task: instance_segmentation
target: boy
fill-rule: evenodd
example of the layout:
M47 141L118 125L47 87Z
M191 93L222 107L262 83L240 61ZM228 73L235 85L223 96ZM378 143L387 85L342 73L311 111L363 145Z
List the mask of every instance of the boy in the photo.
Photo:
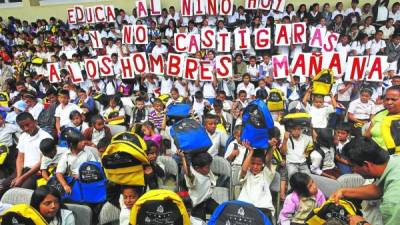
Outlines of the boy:
M0 179L8 176L12 173L15 168L15 161L17 154L13 140L13 134L19 133L20 129L15 125L14 124L6 123L7 113L4 111L0 110L0 143L1 143L8 147L9 151L8 155L5 160L4 164L0 165Z
M272 198L269 187L274 177L274 172L271 170L270 165L266 166L265 164L266 158L263 151L255 152L253 148L251 147L249 142L245 141L244 140L243 144L246 148L248 150L248 154L243 164L239 177L242 184L243 182L243 187L238 198L238 200L251 203L252 204L259 209L271 220L274 213L274 207L272 202Z
M310 171L307 165L305 156L307 152L311 151L313 148L313 142L312 137L302 133L302 127L298 125L289 128L289 132L285 132L284 138L282 142L282 146L281 149L283 158L286 154L286 156L288 175L289 180L292 175L297 172L301 172L305 173L310 174Z
M309 88L303 98L303 104L306 108L306 110L311 116L312 127L315 128L326 128L328 125L329 114L330 114L335 112L336 104L337 106L336 101L333 95L331 93L331 97L332 105L325 105L324 102L324 96L320 95L313 95L312 106L308 105L308 101L311 95L312 90L313 89Z
M61 133L62 127L66 126L71 123L70 117L70 113L75 110L81 113L83 112L81 108L80 108L76 105L72 103L70 103L69 91L67 90L61 90L58 94L58 100L60 104L57 107L55 112L56 122L56 126L57 134L60 135Z
M99 143L98 141L96 148L97 146L98 153L100 157L101 159L101 157L104 153L108 146L111 142L111 140L107 137L103 137L103 138L99 140Z
M163 129L165 117L164 106L163 102L159 99L155 99L153 105L154 110L150 112L148 116L148 120L154 124L156 128L160 131Z
M211 114L207 114L204 119L203 123L207 133L210 138L212 142L212 146L208 149L208 153L213 157L219 154L219 151L220 147L225 148L226 142L228 138L226 134L221 131L217 130L217 116Z
M336 153L335 159L336 161L336 165L343 175L344 174L352 173L351 169L348 162L345 158L342 157L342 150L345 145L350 142L350 139L351 125L347 123L341 123L336 126L335 133L334 141Z
M251 83L250 82L251 77L249 73L245 73L243 76L243 82L239 83L237 87L237 92L240 96L240 91L244 90L245 91L247 95L246 98L249 99L251 98L251 94L253 93L255 88L253 84Z
M185 177L186 184L189 190L189 194L193 202L192 216L199 218L205 221L206 219L206 213L210 214L218 207L218 203L212 198L213 189L216 184L216 178L210 169L210 166L212 162L212 158L210 154L206 153L200 153L192 157L192 166L189 167L184 154L182 151L178 150L178 154L182 161L183 169Z
M49 180L51 175L51 174L55 172L55 169L62 155L67 152L67 148L57 148L56 143L53 139L49 138L48 138L41 140L39 147L41 152L43 156L41 160L40 171L41 171L41 175L45 180Z
M130 123L133 126L138 123L142 123L146 121L148 118L148 112L146 108L145 107L145 101L143 97L137 97L135 101L135 109L133 110L132 117Z
M110 128L107 126L105 126L105 122L103 118L99 115L96 115L92 117L92 126L86 129L83 133L84 136L86 140L90 141L94 144L97 145L101 139L107 137L110 141L112 137Z
M248 151L246 148L242 143L240 139L242 129L242 125L239 125L234 128L233 133L234 140L230 143L229 144L226 150L224 158L225 158L230 162L231 162L232 167L238 166L242 166L244 160L245 160L247 153L248 155Z
M238 94L238 99L235 101L243 107L241 108L246 108L246 107L248 104L247 96L247 92L244 90L240 90Z

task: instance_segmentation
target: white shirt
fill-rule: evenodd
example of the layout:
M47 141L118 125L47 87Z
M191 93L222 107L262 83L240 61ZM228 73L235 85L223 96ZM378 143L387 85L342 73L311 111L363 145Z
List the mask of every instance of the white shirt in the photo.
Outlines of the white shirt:
M303 134L301 134L298 139L294 138L293 137L288 139L287 144L287 162L292 163L302 163L306 162L305 153L305 152L308 147L313 145L313 141L311 137L307 135Z
M351 94L354 86L353 85L345 91L346 92L340 93L339 91L345 88L346 85L343 83L339 85L337 89L338 101L350 101L351 99Z
M155 45L152 51L152 54L156 55L165 54L169 51L168 50L167 47L163 44L160 45L162 46Z
M56 173L60 173L66 175L78 176L79 174L79 169L81 165L85 162L92 161L97 161L97 157L94 155L92 151L88 150L85 148L76 155L74 155L69 151L62 155L62 156L59 161L57 166Z
M366 49L366 44L362 44L358 41L354 41L351 45L351 50L356 52L355 55L363 55Z
M374 26L372 25L367 26L369 27L361 26L359 27L360 31L361 31L366 34L369 36L367 37L370 37L376 33L376 30Z
M20 132L20 131L19 127L13 124L7 123L4 124L4 125L0 127L0 143L2 143L9 147L13 145L13 139L12 135L15 133Z
M251 80L255 81L256 79L257 81L258 77L257 75L259 71L259 69L258 65L255 65L253 66L249 64L248 66L247 64L247 70L246 72L250 74L251 78Z
M35 120L37 120L39 115L44 108L43 104L42 104L38 102L33 107L28 109L29 113L33 116Z
M326 128L328 124L329 114L334 112L334 107L333 109L332 105L327 105L320 108L316 108L315 106L311 106L311 108L308 104L307 110L311 116L311 120L313 128Z
M38 127L38 132L33 136L31 136L27 133L23 132L19 138L19 141L17 147L18 151L24 154L24 160L23 167L26 168L31 168L35 165L40 162L41 157L41 153L39 147L40 143L43 139L50 138L52 139L52 136L43 130L39 128Z
M388 28L386 27L388 26L382 26L378 29L381 30L383 33L383 37L381 38L385 39L389 39L394 32L395 31L395 27L393 26L392 26Z
M213 134L210 134L208 131L207 133L210 138L212 142L212 146L208 149L208 153L212 156L214 157L215 156L218 154L219 147L225 147L228 136L224 133L220 131L216 130Z
M259 174L255 175L249 171L244 178L239 181L243 183L243 187L239 195L238 200L246 202L253 204L256 208L265 208L270 210L273 215L274 213L274 207L272 202L272 198L270 190L270 185L274 177L274 172L269 169L266 165L263 170ZM240 177L240 172L239 175Z
M165 78L167 77L161 76L161 83L160 92L161 96L163 94L169 94L173 86L173 82L172 78L167 78L169 79Z
M340 11L337 10L333 11L331 19L334 20L334 18L338 15L343 15L344 16L345 15L345 11L344 10Z
M51 165L57 165L63 154L67 153L68 152L68 148L62 147L58 147L57 145L56 150L57 152L53 158L49 158L49 157L43 155L41 161L40 169L42 170L46 170Z
M385 22L387 20L388 16L388 12L389 12L387 8L384 6L379 6L378 9L376 21L379 22Z
M192 182L190 178L185 175L186 184L189 190L189 194L192 201L194 207L203 202L211 197L214 188L216 184L216 178L212 172L211 170L208 175L203 175L199 173L192 167L190 167L190 171L194 177Z
M205 98L215 98L216 94L216 92L214 86L212 82L204 82L203 87L203 94Z
M247 95L247 98L251 98L251 96L253 93L255 88L253 84L251 83L250 82L247 86L242 82L243 83L239 83L239 85L237 87L237 95L240 91L241 90L245 90Z
M346 52L348 54L350 52L351 48L349 44L348 44L344 46L343 45L342 43L338 43L335 49L336 49L337 52Z
M66 126L70 123L71 123L70 117L70 113L75 110L81 113L82 113L82 109L75 104L73 103L69 103L63 107L60 103L59 107L58 105L55 111L55 117L61 118L60 119L60 127Z
M239 155L237 155L231 163L232 165L236 165L241 166L243 163L245 156L246 152L246 148L242 145L238 143L236 139L230 143L229 144L227 148L226 152L224 156L226 159L230 156L234 149L235 145L237 145L237 149L239 150Z
M61 224L59 224L56 216L49 224L50 225L75 225L75 219L72 211L65 209L61 209L61 220L62 220Z
M400 20L400 10L398 10L394 13L391 11L389 11L389 18L395 19L394 20L395 22Z
M349 103L350 104L348 110L348 112L353 114L356 119L365 120L370 119L370 117L373 113L373 110L375 106L375 104L370 100L366 103L362 103L360 99L357 99Z
M333 147L331 148L321 147L321 149L325 154L324 158L322 158L322 155L318 152L314 150L310 155L311 161L312 163L310 167L311 172L318 175L321 175L324 170L334 169L335 165L335 151ZM321 165L322 163L322 167L321 169Z
M372 55L376 55L380 50L381 49L386 47L386 45L385 41L381 40L377 42L376 39L371 39L373 40L368 41L366 45L366 49L370 49L370 54Z

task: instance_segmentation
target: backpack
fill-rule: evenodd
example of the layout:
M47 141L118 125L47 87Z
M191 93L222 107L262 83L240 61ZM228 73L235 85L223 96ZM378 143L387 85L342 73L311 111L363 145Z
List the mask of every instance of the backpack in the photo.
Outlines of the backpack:
M0 92L0 106L5 107L9 107L9 103L10 99L8 93L6 92Z
M145 142L142 137L135 133L131 132L122 132L115 134L112 138L111 143L113 143L115 141L127 141L134 145L138 148L143 150L145 153L147 150L147 146Z
M241 134L241 140L248 140L252 147L262 149L268 149L269 144L268 143L269 136L268 133L269 129L274 128L274 122L268 109L266 104L260 99L256 99L249 103L247 107L244 110L242 118L243 128Z
M105 116L106 118L110 119L114 118L119 117L119 113L120 107L118 107L114 110L113 110ZM125 118L122 118L108 122L109 125L120 125L124 123L125 122Z
M8 146L7 146L2 143L0 143L0 166L2 166L5 162L7 158L8 154L9 156L9 151Z
M215 209L208 222L208 225L224 225L229 224L233 225L235 224L258 225L272 225L268 218L258 209L252 204L236 200L231 201L227 201L221 204Z
M269 94L267 101L268 110L272 112L285 110L284 109L285 107L285 100L283 92L281 90L274 88L272 88Z
M381 125L381 131L383 139L388 150L390 154L392 154L399 153L400 151L400 115L388 115L384 117L384 118Z
M284 125L286 130L290 127L296 126L309 127L311 126L311 118L310 114L302 112L299 112L295 113L290 113L283 117L280 121L281 124Z
M212 142L205 129L200 123L193 119L189 118L186 118L179 121L172 126L170 130L170 134L173 139L175 144L177 148L185 152L197 153L198 152L205 152L212 146Z
M356 208L350 201L344 200L339 200L339 205L336 205L336 204L333 199L328 199L330 200L325 201L320 208L317 208L312 211L306 220L307 225L323 225L328 219L335 218L345 224L348 224L347 219L348 216L358 215L358 212Z
M82 202L82 197L80 185L79 186L78 180L75 179L71 176L64 176L64 178L69 186L71 187L71 193L66 193L63 187L59 181L57 180L56 176L53 176L47 181L47 185L52 187L58 190L60 194L62 199L74 202Z
M82 202L87 203L100 203L106 201L106 177L103 169L100 162L88 161L80 165L79 172L79 180L78 180L81 191L82 198Z
M0 217L0 225L48 225L48 223L42 215L35 209L31 206L26 204L18 204L13 206L4 212Z
M169 190L149 190L137 200L131 210L130 219L130 224L141 225L190 225L190 219L184 204L181 198L176 193Z
M312 86L312 93L315 95L321 95L325 96L330 94L332 87L335 82L334 78L333 71L328 69L323 69L325 70L321 70L313 79Z
M126 185L131 185L144 186L145 183L144 178L144 171L143 164L149 164L145 150L146 150L128 140L113 140L111 144L107 148L102 156L102 159L101 159L105 174L108 180L117 184Z
M190 111L191 107L189 104L179 103L171 103L173 104L168 105L166 113L167 119L167 125L171 126L172 125L180 120L184 118L188 118L190 115Z

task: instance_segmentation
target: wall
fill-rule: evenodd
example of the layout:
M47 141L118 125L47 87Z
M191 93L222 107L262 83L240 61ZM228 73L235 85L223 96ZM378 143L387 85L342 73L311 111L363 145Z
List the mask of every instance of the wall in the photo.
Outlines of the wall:
M88 6L103 4L111 4L118 8L122 8L130 14L132 9L135 4L135 0L65 0L66 3L62 3L41 5L40 0L23 0L22 6L18 6L9 8L0 8L0 15L4 18L11 16L26 20L31 21L35 20L39 18L43 18L47 19L52 16L54 16L57 18L66 19L66 9L72 6L77 4L81 5ZM332 2L333 1L324 0L320 1L314 0L286 0L286 3L293 3L296 9L299 4L304 3L308 6L318 1L321 5L328 1L331 4L332 11L334 7L332 4L336 4L336 1ZM177 9L181 8L180 7L180 0L160 0L161 2L162 8L167 8L172 5ZM367 2L374 4L375 1L371 0L360 0L360 6ZM234 0L236 5L243 5L245 1L243 0ZM350 6L351 0L343 0L346 8ZM390 0L389 7L393 4L396 0Z

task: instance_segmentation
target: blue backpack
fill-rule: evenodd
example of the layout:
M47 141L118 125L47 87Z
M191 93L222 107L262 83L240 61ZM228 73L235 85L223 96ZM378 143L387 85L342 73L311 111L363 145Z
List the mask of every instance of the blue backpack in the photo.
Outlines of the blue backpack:
M173 139L175 144L177 148L185 152L204 152L208 150L212 146L212 142L203 126L198 123L195 119L185 118L176 123L171 127L170 134Z
M253 148L262 149L268 149L269 144L268 143L269 136L268 131L274 127L274 122L269 111L265 102L260 99L256 99L249 103L247 107L244 110L242 118L243 128L241 134L241 140L248 140Z
M106 177L103 169L100 162L88 161L90 162L85 162L80 166L79 171L79 183L81 191L82 198L82 202L87 203L101 203L106 201Z
M62 185L58 181L56 177L57 176L52 176L48 182L47 183L48 186L52 186L54 188L58 190L61 196L62 200L66 200L74 202L80 202L82 201L82 197L81 190L78 180L76 180L71 176L64 176L64 178L69 186L71 187L71 193L66 193Z
M190 111L191 107L189 104L181 103L173 103L169 105L168 105L166 113L167 119L167 125L170 126L182 119L184 118L188 118L190 115Z
M267 216L258 209L253 205L249 203L244 202L235 200L231 201L227 201L221 204L215 209L208 222L208 225L224 225L229 224L233 225L235 224L258 225L272 225Z

